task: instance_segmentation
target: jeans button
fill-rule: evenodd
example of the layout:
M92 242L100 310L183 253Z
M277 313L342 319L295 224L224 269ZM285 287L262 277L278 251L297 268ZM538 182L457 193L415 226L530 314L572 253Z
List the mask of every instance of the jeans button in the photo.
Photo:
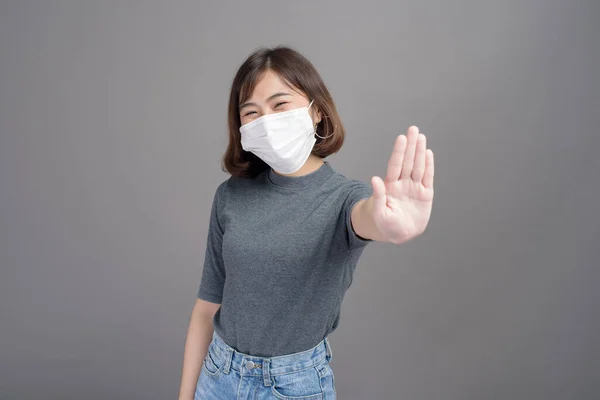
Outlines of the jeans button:
M247 361L246 363L246 367L247 369L251 369L255 366L254 365L253 361Z

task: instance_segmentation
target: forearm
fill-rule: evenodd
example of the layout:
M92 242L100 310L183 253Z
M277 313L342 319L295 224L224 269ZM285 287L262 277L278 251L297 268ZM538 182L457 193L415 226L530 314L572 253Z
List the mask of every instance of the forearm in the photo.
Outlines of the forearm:
M212 322L213 315L203 314L194 310L191 315L184 348L184 357L179 398L181 400L193 400L196 387L200 373L203 361L207 353L209 344L211 343L214 328Z
M369 197L369 198L358 201L352 210L351 218L354 231L360 236L367 239L371 239L378 242L388 242L387 238L378 230L372 217L373 197Z

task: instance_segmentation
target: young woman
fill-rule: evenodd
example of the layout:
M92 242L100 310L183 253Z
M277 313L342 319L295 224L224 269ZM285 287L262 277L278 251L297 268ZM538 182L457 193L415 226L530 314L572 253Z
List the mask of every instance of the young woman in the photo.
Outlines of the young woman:
M372 241L400 244L422 233L429 221L433 197L433 152L426 149L426 138L412 125L406 135L399 135L394 144L385 180L373 176L370 185L359 180L352 180L337 172L325 158L342 148L345 132L331 95L313 65L294 49L281 47L261 48L249 56L238 70L231 88L228 111L229 143L223 159L224 169L232 175L217 187L213 198L202 277L186 340L180 398L239 400L279 399L328 400L337 397L331 365L332 351L327 336L338 327L343 296L352 282L353 272L366 245Z

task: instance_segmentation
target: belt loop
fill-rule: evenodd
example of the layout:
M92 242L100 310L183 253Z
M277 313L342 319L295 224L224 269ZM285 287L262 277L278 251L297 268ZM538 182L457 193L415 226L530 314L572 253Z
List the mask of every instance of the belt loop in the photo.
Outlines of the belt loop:
M329 363L332 359L332 352L330 344L328 339L326 336L324 343L325 341L325 345L327 352L326 358Z
M233 351L231 348L227 348L226 351L226 359L225 364L223 370L224 373L227 374L230 372L230 368L232 361L233 355Z
M263 377L264 382L265 386L269 386L271 385L270 372L269 367L270 359L264 359L262 363Z

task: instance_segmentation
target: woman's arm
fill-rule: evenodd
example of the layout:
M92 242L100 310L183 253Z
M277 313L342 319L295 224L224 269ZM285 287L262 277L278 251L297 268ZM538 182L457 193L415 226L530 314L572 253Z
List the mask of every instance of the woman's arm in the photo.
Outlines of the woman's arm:
M207 353L209 344L211 342L214 329L212 321L215 313L219 309L220 304L213 303L197 298L191 315L185 343L183 366L179 396L179 400L193 400L203 361Z

